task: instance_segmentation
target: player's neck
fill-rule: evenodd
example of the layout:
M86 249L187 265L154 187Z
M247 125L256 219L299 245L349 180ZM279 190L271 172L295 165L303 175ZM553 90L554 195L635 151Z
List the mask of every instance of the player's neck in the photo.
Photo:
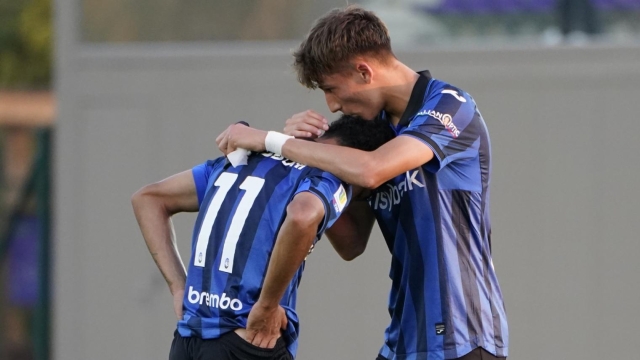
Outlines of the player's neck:
M383 95L385 99L385 105L384 110L388 119L393 125L397 125L408 104L414 86L419 76L414 70L395 59L391 66L389 66L385 72L385 78L386 82Z

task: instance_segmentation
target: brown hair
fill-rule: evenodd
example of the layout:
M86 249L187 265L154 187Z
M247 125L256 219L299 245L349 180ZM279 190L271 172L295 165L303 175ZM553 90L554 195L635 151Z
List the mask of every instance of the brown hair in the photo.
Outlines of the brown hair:
M354 56L363 55L371 55L382 61L386 60L389 55L393 56L387 28L381 20L372 12L353 5L342 9L333 9L316 22L305 39L293 54L295 59L293 65L297 73L298 81L309 88L315 89L323 76L330 75L342 70Z

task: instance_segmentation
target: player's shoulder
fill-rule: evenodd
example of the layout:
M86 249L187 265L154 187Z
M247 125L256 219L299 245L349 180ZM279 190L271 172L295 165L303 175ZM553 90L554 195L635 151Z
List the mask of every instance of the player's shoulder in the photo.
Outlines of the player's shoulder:
M200 175L204 175L208 176L210 174L214 171L223 167L225 163L225 157L219 157L214 159L209 159L193 167L192 171L196 174Z
M310 184L317 189L325 189L320 191L322 191L338 213L340 213L348 203L352 195L351 190L352 192L351 186L345 182L341 180L331 173L317 168L309 167L307 178L310 180Z
M226 161L226 158L223 156L213 159L210 159L205 162L204 165L208 167L216 167L224 165Z
M446 102L451 102L456 101L463 104L472 103L474 102L470 94L459 87L438 79L431 79L426 93L424 99L424 105L435 100Z
M469 115L473 113L476 107L475 101L467 92L453 85L437 79L432 79L425 94L422 105L414 116L419 117L433 117L444 122L444 117L456 114L465 114Z

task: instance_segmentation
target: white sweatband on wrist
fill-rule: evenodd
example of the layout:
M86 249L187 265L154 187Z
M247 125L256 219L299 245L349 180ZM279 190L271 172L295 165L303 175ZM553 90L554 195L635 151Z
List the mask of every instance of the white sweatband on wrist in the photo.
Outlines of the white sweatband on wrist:
M282 155L282 148L285 142L290 139L294 138L293 136L289 136L278 132L273 131L269 131L265 139L265 147L267 151L278 155Z

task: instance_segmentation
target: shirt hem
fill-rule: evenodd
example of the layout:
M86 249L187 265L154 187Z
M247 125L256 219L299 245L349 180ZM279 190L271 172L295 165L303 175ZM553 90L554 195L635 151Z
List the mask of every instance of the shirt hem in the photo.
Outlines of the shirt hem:
M460 345L453 349L433 350L429 350L425 352L420 352L396 355L386 344L379 352L379 356L387 360L441 360L456 359L462 357L478 347L480 347L497 357L508 357L508 347L500 347L493 344L480 344L466 343Z

